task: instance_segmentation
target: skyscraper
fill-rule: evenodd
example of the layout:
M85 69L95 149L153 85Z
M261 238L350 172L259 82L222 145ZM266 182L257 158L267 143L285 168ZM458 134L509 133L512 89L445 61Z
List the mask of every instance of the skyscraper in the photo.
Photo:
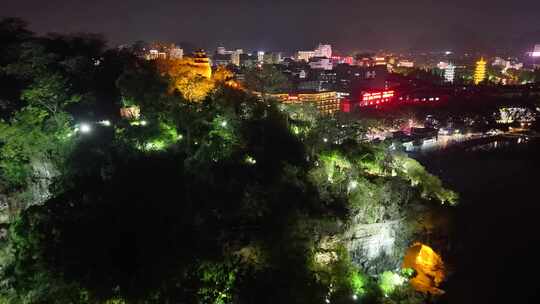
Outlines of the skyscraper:
M476 66L474 74L474 83L477 85L483 81L485 79L486 75L486 63L487 63L482 57L480 60L476 62Z

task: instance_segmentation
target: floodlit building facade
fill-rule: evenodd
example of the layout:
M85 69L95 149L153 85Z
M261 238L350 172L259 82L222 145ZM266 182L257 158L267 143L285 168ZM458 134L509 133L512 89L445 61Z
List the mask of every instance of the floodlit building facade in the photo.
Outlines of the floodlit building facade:
M258 51L257 54L257 58L259 63L263 63L264 62L264 58L265 52L263 51Z
M320 57L331 58L332 56L332 49L331 45L327 44L319 44L319 45L315 51L314 52L314 56L316 57Z
M296 59L299 61L303 60L304 61L309 62L310 59L315 56L315 52L313 51L298 51L297 54Z
M400 60L399 62L398 60L397 66L400 67L409 68L413 68L414 66L414 62L409 60Z
M178 47L174 47L176 48L171 48L169 52L169 58L174 59L182 59L183 57L183 49Z
M286 93L280 94L270 94L270 96L278 101L283 103L296 104L313 104L321 114L325 114L327 115L332 114L340 110L340 104L341 100L338 96L337 92L333 91L331 92L320 92L306 93L290 94Z
M309 63L309 66L313 69L332 70L333 66L331 59L324 57L315 57L317 58L312 58Z
M167 54L165 52L161 52L155 49L151 49L153 50L149 50L149 52L145 55L145 59L148 60L162 59L166 59L167 58Z
M309 62L311 58L315 57L328 58L328 59L332 58L332 46L329 44L319 44L317 48L315 50L305 51L298 51L296 55L296 59L299 61L303 60L307 62Z

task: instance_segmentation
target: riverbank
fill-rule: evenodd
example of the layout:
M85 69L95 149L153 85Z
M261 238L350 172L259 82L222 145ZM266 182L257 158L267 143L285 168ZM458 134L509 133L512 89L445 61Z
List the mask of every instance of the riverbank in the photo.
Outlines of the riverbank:
M445 258L453 269L453 273L443 288L447 291L442 303L540 303L540 288L536 282L536 276L540 269L537 259L540 255L540 250L536 248L540 243L539 225L540 208L538 188L540 161L540 141L536 138L519 145L516 138L516 144L500 145L478 149L454 149L417 157L431 172L440 176L447 186L461 194L460 204L451 211L452 224L449 253Z

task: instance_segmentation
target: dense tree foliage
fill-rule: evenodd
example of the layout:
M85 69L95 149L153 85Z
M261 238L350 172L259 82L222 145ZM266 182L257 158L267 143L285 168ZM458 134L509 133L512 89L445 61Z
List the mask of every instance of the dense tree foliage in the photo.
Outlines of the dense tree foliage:
M447 203L456 203L456 194L443 188L439 180L425 171L418 163L385 147L362 141L369 124L341 117L322 118L310 107L290 107L234 89L220 81L197 103L189 102L185 94L169 90L174 79L161 73L156 65L121 52L103 51L103 44L93 36L33 38L22 26L17 30L22 51L18 58L2 58L2 71L18 80L21 89L15 102L22 103L0 125L0 176L3 186L13 193L29 187L36 170L34 164L51 163L56 172L48 185L45 202L23 206L10 223L8 236L0 242L0 302L19 303L314 303L326 301L350 303L361 297L366 302L400 303L420 300L423 296L408 288L404 274L387 272L378 276L368 275L352 261L342 243L322 242L338 235L354 220L367 224L402 217L412 204ZM280 81L272 67L262 67L272 78L255 80L263 95ZM139 107L143 116L123 119L111 115L121 104Z
M263 100L266 100L267 94L278 93L283 92L289 86L287 77L273 65L265 64L260 67L254 67L249 69L245 71L245 83L247 88L253 91L260 93Z

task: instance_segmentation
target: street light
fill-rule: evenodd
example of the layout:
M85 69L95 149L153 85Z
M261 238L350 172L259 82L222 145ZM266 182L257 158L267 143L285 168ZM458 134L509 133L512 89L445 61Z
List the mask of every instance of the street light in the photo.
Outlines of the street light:
M89 133L91 130L91 126L89 124L85 123L81 123L80 126L80 131L83 133Z

